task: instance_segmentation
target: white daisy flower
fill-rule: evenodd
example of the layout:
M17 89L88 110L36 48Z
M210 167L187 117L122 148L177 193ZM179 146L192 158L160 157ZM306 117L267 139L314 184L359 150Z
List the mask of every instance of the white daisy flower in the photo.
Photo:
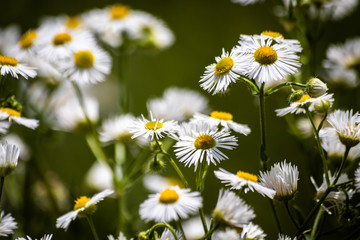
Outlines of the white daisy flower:
M130 114L126 114L126 115L119 116L111 118L108 119L103 122L100 130L99 131L100 137L100 141L104 143L110 143L116 141L121 141L119 142L130 140L132 135L130 132L131 127L135 118L134 116Z
M205 233L204 232L203 225L200 217L199 216L197 217L193 217L183 222L182 223L183 229L187 240L197 240L203 237ZM208 227L209 225L210 227L210 220L209 218L205 216L205 221Z
M45 234L44 236L39 239L40 240L51 240L53 235L51 234ZM32 238L29 236L25 237L27 238L22 238L22 237L20 238L15 239L17 240L32 240ZM36 240L38 239L33 239L35 240Z
M296 237L293 239L290 237L286 235L280 234L278 236L278 240L296 240L298 239Z
M277 116L280 117L284 116L288 114L304 114L306 113L306 109L312 112L316 111L323 112L331 107L334 101L333 94L328 94L326 93L322 95L322 96L314 98L310 97L309 94L302 94L301 98L296 100L294 98L294 102L291 102L289 107L279 109L275 110Z
M277 42L274 38L270 38L265 36L252 36L245 41L239 41L240 47L239 45L236 49L237 54L242 55L242 58L245 59L250 68L246 75L251 79L255 80L259 83L269 82L271 79L276 81L281 80L287 76L296 73L301 65L299 61L298 50L293 46L283 42Z
M4 56L0 55L0 74L3 76L10 74L12 77L18 79L20 75L21 76L26 79L30 78L34 78L37 74L34 68L28 66L22 63L18 62L19 61L15 58L7 56Z
M120 231L119 236L118 238L113 237L115 236L110 235L108 236L108 240L127 240L123 233L121 232Z
M42 28L42 26L51 26L49 27L56 26L61 26L66 27L66 30L76 30L85 29L85 26L81 15L77 16L73 15L74 16L62 15L57 15L59 16L55 16L45 17L40 20L40 28Z
M107 189L97 194L96 194L91 198L84 196L81 197L76 200L75 201L74 209L68 213L65 214L58 218L56 222L56 227L58 228L62 228L66 230L67 230L71 222L76 219L77 216L81 217L85 217L92 214L95 210L95 205L106 197L110 195L115 191Z
M244 226L241 233L241 237L246 239L263 240L265 239L266 235L263 231L259 226L254 224L250 222L250 223Z
M173 138L177 137L173 134L178 131L178 125L176 121L165 121L162 119L155 119L150 111L150 120L147 119L142 115L140 119L136 119L138 120L132 122L132 128L128 131L133 134L132 138L136 138L142 136L148 139L151 138L149 139L153 140L155 136L157 139L164 138L166 134L167 135Z
M223 148L231 150L237 146L237 137L231 136L229 131L225 129L218 131L216 126L212 126L208 123L203 121L195 121L197 122L183 123L181 126L179 132L179 137L177 143L174 145L175 149L174 151L176 155L180 162L184 162L186 166L190 166L194 165L195 167L194 171L196 171L198 164L206 161L208 165L213 164L215 165L221 161L227 159L228 157L218 149Z
M22 159L20 160L29 160L29 159L31 155L31 150L30 150L28 145L25 143L23 139L19 137L19 135L12 133L7 135L2 138L2 141L6 141L8 143L16 146L20 149L21 149L19 157Z
M359 162L359 166L355 172L355 185L357 192L360 192L360 164Z
M358 81L359 76L357 70L356 70L360 63L360 38L356 38L352 39L348 39L345 43L341 44L334 44L330 45L326 52L326 60L323 61L323 65L327 72L327 78L330 82L339 83L343 83L350 87L355 87L358 85Z
M87 173L86 176L86 183L92 188L96 190L101 191L107 189L114 189L113 180L113 173L111 169L107 164L100 162L96 161L98 162L95 162Z
M16 123L24 126L31 129L36 129L39 125L39 121L35 119L31 119L23 117L22 117L20 112L14 109L5 107L6 108L2 107L0 109L0 119L3 120L7 120L10 122L16 122Z
M327 120L336 131L338 135L340 140L345 146L352 147L356 146L359 143L360 139L360 115L357 111L353 116L353 111L351 110L343 111L339 110L335 110L333 113L328 116Z
M171 87L166 89L164 93L162 98L158 98L152 99L147 102L147 107L149 112L152 112L153 116L158 119L170 120L183 121L193 117L194 113L199 112L207 112L208 106L208 99L202 95L195 91L183 88Z
M57 108L55 113L57 121L58 128L65 131L70 131L77 130L81 131L88 128L88 124L86 119L86 115L92 123L98 121L98 109L99 109L97 100L95 98L87 97L84 98L84 103L85 109L82 109L78 98L72 97L67 100L63 105ZM86 112L85 116L84 111Z
M262 2L262 0L230 0L234 3L240 4L244 6L254 4L260 2Z
M11 173L16 167L17 166L20 153L20 149L15 145L6 143L0 144L0 177L4 177Z
M225 228L227 229L221 231L217 231L213 234L212 239L215 240L242 240L240 233L238 233L236 229L229 228Z
M238 133L245 134L243 135L248 135L251 131L248 125L242 124L237 123L232 120L234 116L230 113L221 111L211 111L210 116L199 113L195 113L194 115L194 119L198 121L208 121L211 125L215 125L219 126L220 125L226 129L230 130L230 129Z
M221 57L215 57L216 64L212 64L206 67L206 70L204 74L201 78L199 82L201 87L209 92L213 92L213 95L219 92L225 91L231 83L235 83L238 78L242 75L246 74L248 70L248 62L240 55L235 52L233 48L230 53L230 54L223 49Z
M226 184L226 186L231 186L231 189L236 189L238 190L244 188L245 193L246 193L250 190L254 192L255 190L263 196L266 196L272 199L274 196L276 192L272 189L265 187L258 183L258 177L255 175L246 172L238 171L236 175L229 172L221 168L217 171L214 171L214 175L215 174L217 178L221 180L221 182Z
M319 135L321 139L321 144L324 149L327 153L328 158L333 159L338 159L340 160L340 162L343 157L345 150L345 145L340 142L339 137L335 129L333 128L325 128L320 130ZM360 157L360 145L356 145L356 146L351 148L348 154L347 159L349 161L353 161Z
M19 40L17 40L17 44L13 44L9 49L9 55L14 56L18 59L26 62L29 63L28 60L31 60L34 56L35 58L38 48L39 36L39 32L35 30L29 30L23 34Z
M322 9L324 14L327 18L330 17L334 20L338 20L342 19L352 13L356 8L358 4L358 0L328 0L330 1L325 1L322 6Z
M149 174L145 176L143 180L143 183L146 189L152 192L158 192L162 191L162 190L170 187L177 186L181 188L183 188L183 184L182 183L179 179L171 177L164 177L159 175L153 174Z
M344 208L346 200L346 196L344 192L342 191L331 191L326 197L321 206L328 214L332 214L331 209L335 209L338 213L339 212ZM328 186L326 182L325 175L324 173L323 175L323 181L321 185L319 187L316 183L313 177L310 178L312 183L314 186L316 190L316 198L315 196L316 201L320 201L319 200L324 194ZM343 173L344 174L341 174L337 182L337 184L348 182L349 180L347 175ZM350 199L353 196L354 192L353 190L349 190L348 189L347 194ZM331 183L335 180L335 175L333 176L329 170L329 177Z
M0 236L6 237L14 233L14 230L17 229L17 223L10 213L6 214L2 211L1 210L0 219Z
M175 220L187 218L190 215L196 213L198 209L202 207L202 199L199 192L193 192L189 189L181 189L177 186L173 186L166 189L161 192L155 194L151 194L148 199L143 202L140 206L139 212L142 219L146 221L165 222L169 222Z
M222 224L228 226L237 227L242 228L255 218L255 214L253 208L247 204L233 192L228 190L221 189L219 193L218 201L213 213L214 221Z
M260 34L263 36L272 38L276 41L282 43L289 44L287 45L291 46L291 47L294 52L300 53L302 50L302 48L299 41L294 39L285 39L285 38L281 33L269 31L264 31ZM241 36L243 36L242 34Z
M58 63L58 67L60 71L64 74L64 78L67 78L72 81L76 82L80 84L93 84L104 81L106 76L110 73L111 69L111 58L107 52L96 46L81 46L74 49L73 53L62 59Z
M260 182L263 186L267 187L276 191L274 198L280 201L287 201L291 200L294 196L297 190L297 184L299 177L299 172L297 166L292 166L291 163L287 163L285 162L277 163L271 167L270 171L260 172Z

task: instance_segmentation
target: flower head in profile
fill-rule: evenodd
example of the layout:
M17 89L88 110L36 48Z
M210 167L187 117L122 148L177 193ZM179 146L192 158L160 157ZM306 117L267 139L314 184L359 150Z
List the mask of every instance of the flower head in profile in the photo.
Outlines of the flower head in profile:
M17 223L10 213L6 214L2 211L0 214L0 236L5 237L6 237L14 233L14 230L17 229Z
M99 131L100 137L100 141L104 143L109 143L118 141L119 142L125 142L131 139L132 134L130 132L131 127L135 118L134 116L130 114L125 114L127 115L123 115L115 117L110 118L104 121Z
M223 53L222 53L221 57L215 57L216 64L212 64L207 67L204 74L199 81L201 84L200 86L205 90L214 94L227 90L228 86L232 83L236 82L236 79L240 77L240 75L245 75L248 69L248 63L243 59L241 55L235 53L234 48L230 53L230 54L223 49Z
M266 196L272 199L275 195L275 191L272 189L265 187L258 183L258 177L255 175L246 172L240 171L239 171L235 174L233 174L221 168L219 170L215 171L214 172L217 178L221 180L221 182L226 184L227 186L231 186L231 189L244 189L244 190L246 194L249 190L254 191L256 191L261 194L261 195Z
M7 107L0 107L0 120L6 120L10 122L14 122L16 123L24 126L31 129L36 129L39 125L39 121L35 119L26 118L21 116L21 111L17 109L19 108Z
M345 206L347 197L351 198L353 196L354 192L353 190L348 190L347 189L346 194L341 190L337 191L331 191L326 197L321 206L328 214L332 214L331 210L333 209L338 212L340 212L343 207ZM316 183L313 177L310 178L312 183L314 186L316 190L316 198L315 196L316 201L319 201L320 199L324 194L328 186L326 182L325 175L324 173L323 175L323 181L321 185L319 187ZM345 173L341 174L337 182L337 184L339 184L344 183L349 181L349 179ZM329 177L331 183L335 180L335 175L333 176L330 171L329 173Z
M276 191L274 198L280 201L287 201L291 200L294 196L297 190L297 184L299 177L299 172L297 166L292 166L291 163L287 163L285 162L277 163L271 167L270 171L260 172L260 182L263 186L267 187Z
M194 121L189 123L183 123L180 128L179 133L179 137L177 143L174 145L175 149L174 151L176 155L180 162L184 162L186 166L190 166L194 165L196 170L198 165L204 161L206 161L208 165L213 164L215 165L221 161L227 159L228 157L218 149L223 148L231 150L237 146L237 137L231 136L229 131L225 129L218 131L216 126L211 126L208 122L202 121Z
M20 149L15 145L6 143L0 144L0 177L4 177L11 173L16 167L18 163L18 159L20 154Z
M259 83L265 83L273 80L277 81L283 79L287 76L296 73L301 65L299 61L298 50L293 46L283 42L279 42L275 39L264 36L254 35L256 36L251 36L244 40L240 37L239 45L236 49L236 52L244 58L248 63L251 66L246 75L251 79L255 80Z
M159 139L163 138L167 135L173 138L177 138L174 134L178 131L178 126L177 122L172 120L166 121L162 119L157 119L153 116L151 112L150 113L150 120L146 119L143 115L138 119L132 122L132 126L129 130L129 132L133 134L132 138L136 138L142 136L148 139L154 140L154 138Z
M296 240L298 239L296 237L293 239L290 237L286 235L280 234L278 236L278 240Z
M110 195L115 191L107 189L103 191L94 195L93 197L89 198L85 196L82 196L75 200L75 204L73 210L68 213L65 214L58 218L56 222L56 227L58 228L62 228L66 230L67 230L71 222L77 218L75 217L86 217L93 214L96 209L96 204L101 201L106 197Z
M339 110L335 110L333 113L328 116L327 120L333 128L337 133L340 140L345 146L349 147L353 147L357 145L360 141L360 115L357 111L354 115L352 110L343 111Z
M244 226L241 233L241 237L246 239L263 240L265 239L266 235L263 230L262 230L260 226L256 225L251 222L250 223Z
M155 194L151 194L140 206L140 210L139 210L141 218L146 221L165 222L169 222L175 220L187 218L190 215L196 213L198 209L202 207L202 199L199 192L193 192L189 189L181 189L177 186L173 186L166 189L160 192Z
M26 79L30 78L34 78L37 74L34 68L28 66L18 61L18 59L12 57L0 55L0 75L4 76L6 75L10 75L14 78L18 79L20 75L21 76Z
M253 208L246 204L242 199L238 197L235 193L228 190L221 189L219 193L217 204L213 212L214 221L220 224L225 226L236 227L242 228L255 218L255 214Z
M44 236L39 239L40 240L51 240L53 235L51 234L45 234ZM22 238L22 237L20 238L15 239L17 240L32 240L32 238L29 236L25 237L27 238ZM38 239L33 239L35 240L36 240Z
M218 111L213 111L209 114L211 115L206 115L199 113L195 113L194 118L195 120L202 121L207 121L212 125L219 125L225 128L226 129L230 130L230 129L238 133L245 134L243 135L248 135L251 131L249 127L248 126L244 124L240 124L233 121L233 116L232 114L228 112Z

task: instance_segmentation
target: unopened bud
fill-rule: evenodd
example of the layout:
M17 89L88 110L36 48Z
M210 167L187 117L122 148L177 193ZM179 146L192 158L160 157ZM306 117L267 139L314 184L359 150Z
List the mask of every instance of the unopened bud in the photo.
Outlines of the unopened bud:
M328 111L331 106L331 102L327 100L323 99L320 99L314 103L314 107L315 111L320 113L324 113L328 112Z
M326 84L319 79L317 78L311 78L306 85L306 90L307 92L312 98L319 97L326 93L328 89Z
M305 93L301 90L297 90L295 91L291 94L289 98L289 102L292 103L296 102L300 100L304 94Z
M153 160L155 161L151 161L149 165L149 168L151 171L156 173L162 171L164 167L164 165L163 161L156 159Z

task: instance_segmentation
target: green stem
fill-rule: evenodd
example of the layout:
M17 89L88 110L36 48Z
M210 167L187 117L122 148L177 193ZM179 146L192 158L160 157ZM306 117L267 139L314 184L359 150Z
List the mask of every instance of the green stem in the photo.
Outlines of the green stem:
M323 166L323 170L325 175L326 182L329 187L330 184L330 180L329 175L327 162L324 151L321 145L321 141L319 136L319 132L320 128L318 129L315 125L312 117L308 109L306 109L306 114L311 123L312 127L314 131L317 144L318 149L321 157Z
M99 240L99 238L96 230L92 219L91 216L88 216L87 219L89 224L95 240Z
M0 210L1 208L1 200L3 189L5 178L4 176L1 176L0 191Z
M221 225L217 224L215 224L201 239L199 240L209 239L207 238L211 239L211 236L214 231L218 229L217 228Z
M176 240L178 240L178 238L175 231L169 224L165 223L159 223L154 225L147 231L146 231L150 236L154 230L155 232L156 228L164 227L169 229L173 235L175 239Z
M292 215L290 210L289 207L288 201L285 201L284 203L288 214L291 220L297 229L299 229L298 223L296 221Z
M269 199L272 210L276 221L276 223L279 233L282 233L282 230L279 218L275 207L274 200L270 199Z
M108 165L108 161L106 156L101 146L99 141L97 139L93 134L90 134L86 135L86 140L89 147L96 159L101 162L107 165Z
M314 222L311 233L310 240L315 240L317 236L317 229L319 225L321 219L324 212L325 211L321 208L320 208Z
M265 99L264 90L265 84L264 82L261 86L259 94L260 106L260 124L261 140L260 153L261 165L264 171L268 170L267 169L267 166L268 158L266 154L266 132L265 113Z
M203 227L204 231L205 234L209 233L208 232L207 226L204 214L203 208L200 208L199 211L199 213Z
M295 86L303 88L307 87L306 86L306 84L299 83L295 82L285 82L287 83L283 83L276 86L267 90L265 93L265 96L268 96L276 92L282 88L282 87L289 86Z
M183 228L181 222L180 218L177 222L178 227L183 237L182 239L186 240L186 236Z

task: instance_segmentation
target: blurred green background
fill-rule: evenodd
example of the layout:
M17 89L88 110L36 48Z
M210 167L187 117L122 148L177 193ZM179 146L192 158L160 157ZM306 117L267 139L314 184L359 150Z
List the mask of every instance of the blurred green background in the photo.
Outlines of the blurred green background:
M132 111L135 115L146 114L146 102L149 98L161 96L164 90L171 86L185 87L199 91L208 97L212 109L227 111L233 113L235 121L249 125L253 132L248 136L239 136L239 146L235 151L227 152L230 158L219 165L232 172L240 170L256 173L260 170L259 157L260 135L257 101L242 83L232 85L231 90L227 95L212 96L201 89L198 82L206 66L214 62L214 57L220 55L223 47L228 51L237 43L240 34L258 34L265 30L279 31L287 36L282 26L274 15L271 1L246 7L232 3L228 0L137 0L135 1L120 1L135 9L145 11L163 19L174 32L177 41L171 48L157 54L149 54L137 53L129 58L126 76L129 80L132 103ZM276 117L274 112L277 108L286 106L288 92L283 92L269 98L267 104L267 126L268 154L270 158L270 164L286 159L300 167L300 187L295 200L307 213L313 204L314 190L308 178L322 167L318 158L310 159L304 152L306 148L288 133L285 119ZM83 181L86 172L95 160L88 148L82 136L58 132L47 144L45 149L40 149L48 166L69 188L74 199L88 191ZM63 14L74 15L93 8L101 8L119 1L108 1L92 0L84 1L64 0L60 1L38 0L1 1L0 27L13 23L19 24L23 31L37 27L38 21L42 16ZM22 211L14 215L18 220L22 219L26 223L22 227L26 234L39 238L43 233L55 233L54 239L87 239L91 237L86 221L78 220L72 223L68 232L55 229L56 216L46 216L46 212L42 213L37 208L43 204L41 197L36 197L37 205L29 201ZM318 52L322 58L329 43L342 42L347 38L360 35L360 30L356 23L360 22L360 12L358 8L355 13L342 21L333 23L328 27ZM245 198L248 203L254 207L257 215L254 222L262 227L269 239L276 239L277 231L268 200L255 193L250 192ZM114 209L116 201L109 199L107 204L101 204L95 216L95 223L103 240L108 233L115 234ZM112 81L96 85L103 91L106 91L106 96L101 92L102 119L115 114L114 104L117 100ZM209 216L216 203L220 182L212 175L215 167L211 167L207 180L204 199L206 212ZM129 193L129 208L133 210L145 199L148 193L136 188ZM287 234L294 234L295 229L286 214L284 206L279 204L280 219ZM343 102L342 108L358 108L358 103ZM194 184L193 168L185 170L190 182ZM26 179L31 180L33 173L30 168ZM34 134L21 129L31 138ZM7 183L6 188L12 188L15 184ZM314 143L309 142L310 149L314 147ZM25 193L32 194L30 190L24 189ZM172 171L169 165L167 170ZM341 94L335 96L342 98ZM13 203L7 203L10 207ZM320 180L320 176L315 177Z

